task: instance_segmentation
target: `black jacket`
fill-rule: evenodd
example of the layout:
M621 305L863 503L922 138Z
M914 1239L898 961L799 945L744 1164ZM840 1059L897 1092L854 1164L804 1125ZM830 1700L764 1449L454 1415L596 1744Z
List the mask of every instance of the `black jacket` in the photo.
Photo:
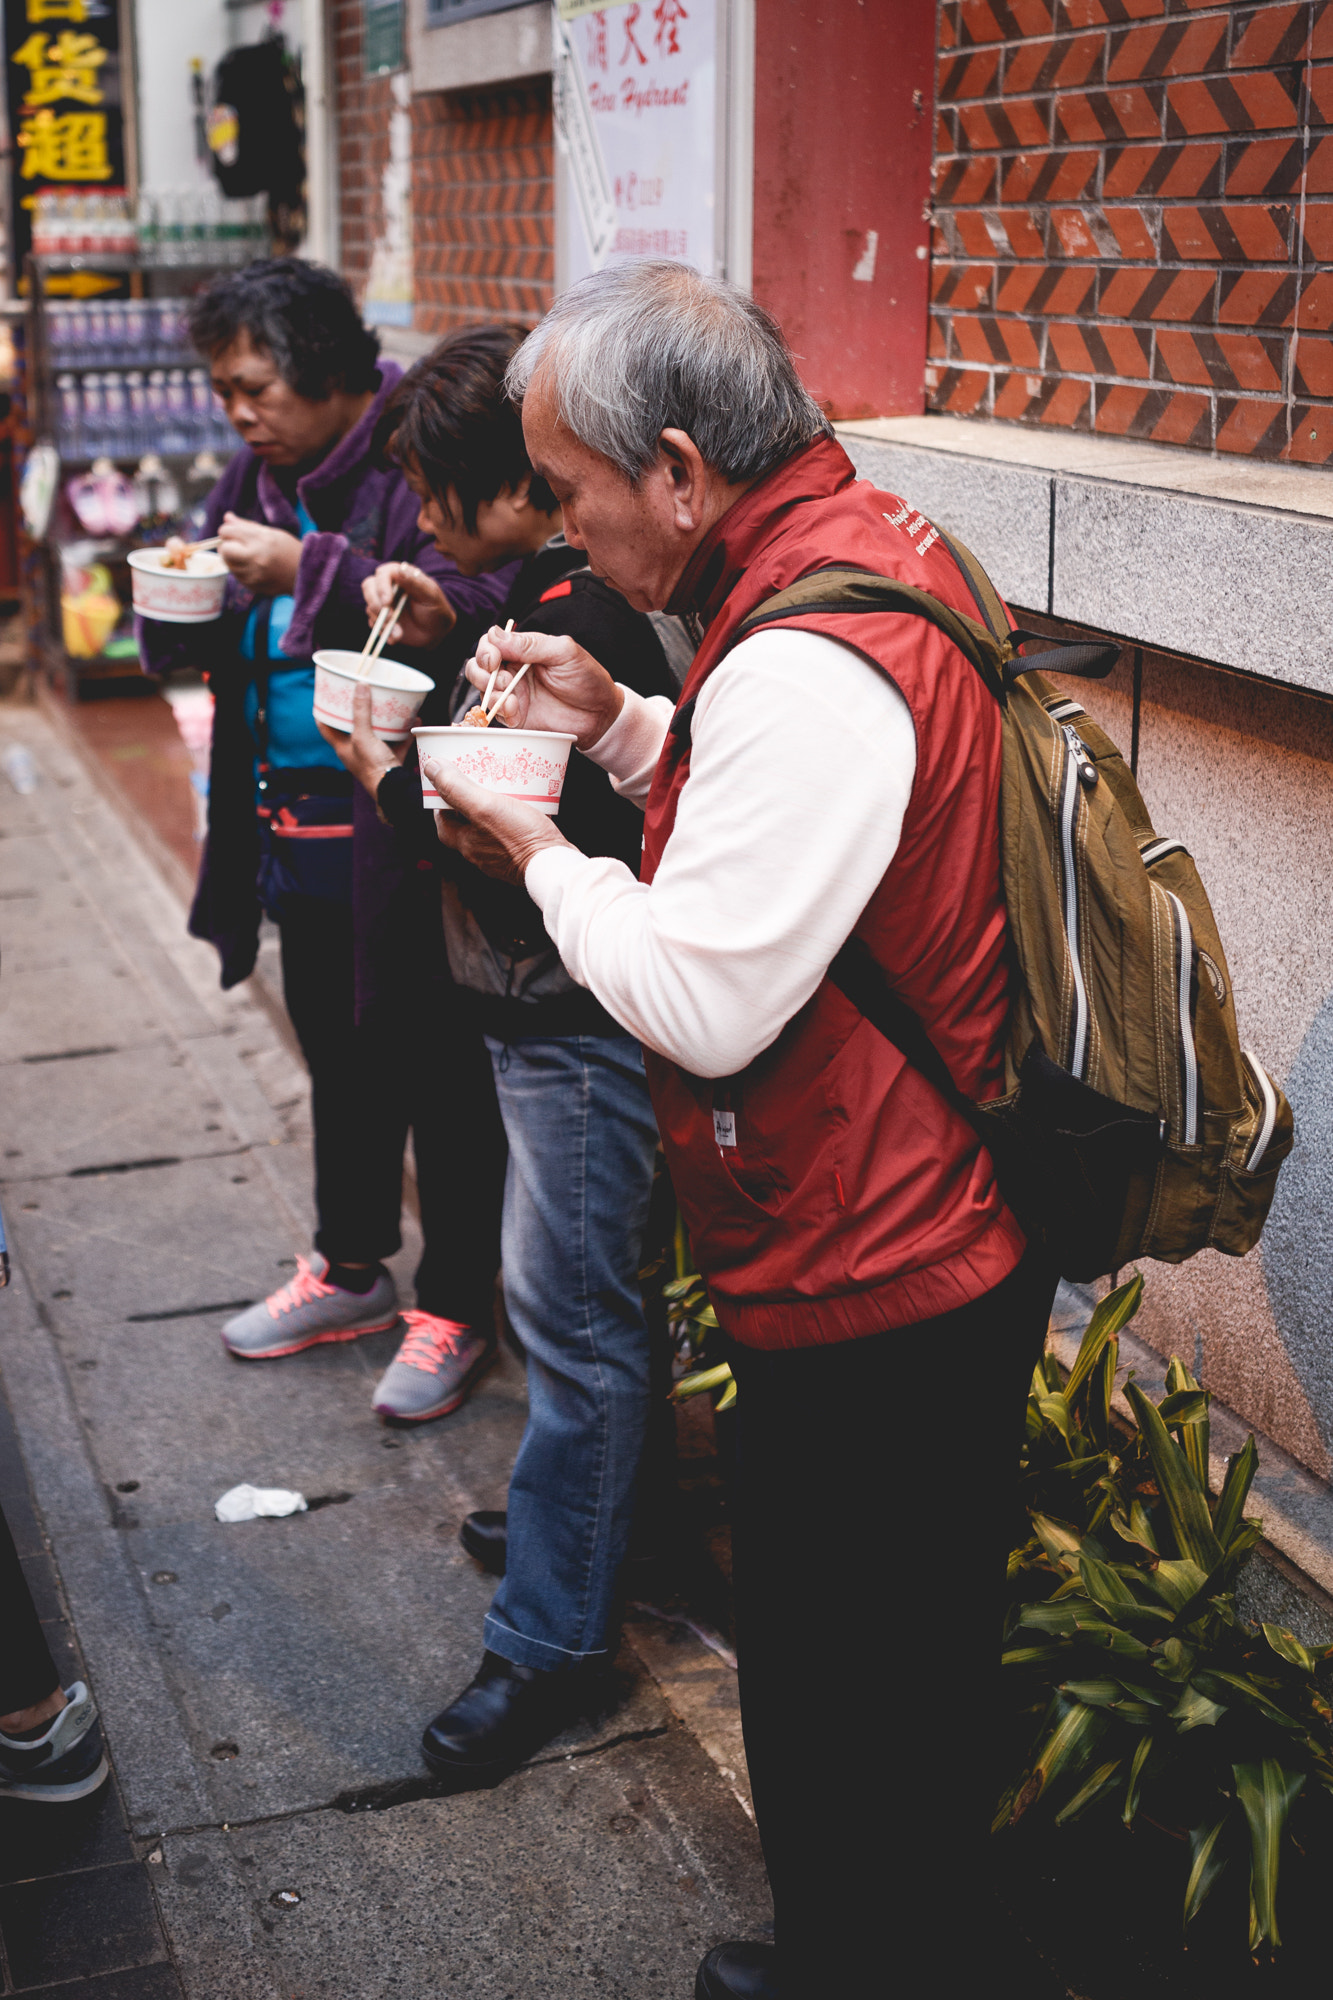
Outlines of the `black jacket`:
M442 904L451 971L471 1018L483 1031L499 1040L623 1032L595 999L564 972L537 907L523 889L492 880L439 844L432 816L423 810L415 758L408 763L387 774L376 793L379 809L416 861L430 860L442 878ZM586 569L583 555L557 538L522 564L498 619L514 618L516 629L571 637L623 684L646 696L662 694L674 700L678 689L653 622ZM618 857L637 874L643 831L642 810L616 795L607 776L576 751L571 758L556 825L586 855ZM476 702L477 691L460 679L450 710L455 719Z

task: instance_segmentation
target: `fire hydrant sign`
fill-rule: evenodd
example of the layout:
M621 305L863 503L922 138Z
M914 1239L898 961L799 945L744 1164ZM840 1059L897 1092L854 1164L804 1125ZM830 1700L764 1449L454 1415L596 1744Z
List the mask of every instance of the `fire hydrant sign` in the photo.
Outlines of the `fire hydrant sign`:
M622 0L613 6L589 0L557 0L555 24L556 117L561 154L571 193L567 269L570 280L625 255L677 258L711 274L716 267L716 156L717 0Z

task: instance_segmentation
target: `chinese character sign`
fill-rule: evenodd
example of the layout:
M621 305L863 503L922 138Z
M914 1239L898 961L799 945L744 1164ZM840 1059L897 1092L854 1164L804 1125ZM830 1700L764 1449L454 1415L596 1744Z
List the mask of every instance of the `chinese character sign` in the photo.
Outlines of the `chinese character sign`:
M9 119L14 145L12 240L15 273L20 272L31 242L33 199L43 188L122 188L125 182L118 0L5 0L6 67Z
M565 265L570 280L619 256L647 255L675 257L711 274L718 266L716 99L718 0L626 0L600 6L588 0L557 0L557 112L561 143L561 167L574 197L567 203L570 238Z

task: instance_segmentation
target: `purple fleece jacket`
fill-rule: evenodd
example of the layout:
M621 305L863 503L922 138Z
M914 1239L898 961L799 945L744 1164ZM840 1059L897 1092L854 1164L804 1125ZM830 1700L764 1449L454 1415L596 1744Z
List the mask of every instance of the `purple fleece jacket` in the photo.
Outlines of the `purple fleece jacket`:
M411 561L441 582L460 617L456 643L443 657L462 656L476 632L502 604L514 569L472 579L461 575L417 527L419 504L397 469L381 462L372 450L375 427L402 371L394 361L381 359L376 397L361 420L294 489L317 528L303 542L294 594L295 611L282 643L286 654L301 659L320 647L360 649L368 632L361 584L382 561ZM191 665L205 671L216 698L207 836L188 930L213 942L220 955L224 988L244 980L254 968L261 911L256 889L260 846L253 791L254 744L244 714L245 693L254 669L239 652L244 623L255 598L230 577L222 615L209 626L183 627L142 619L139 626L142 663L151 674ZM399 878L392 839L358 798L355 814L354 897L358 936L358 990L368 994L381 984L373 962L379 914L390 904ZM299 534L295 507L270 468L241 446L207 499L203 535L212 535L227 511ZM394 656L423 666L439 682L442 654L421 662L401 647Z

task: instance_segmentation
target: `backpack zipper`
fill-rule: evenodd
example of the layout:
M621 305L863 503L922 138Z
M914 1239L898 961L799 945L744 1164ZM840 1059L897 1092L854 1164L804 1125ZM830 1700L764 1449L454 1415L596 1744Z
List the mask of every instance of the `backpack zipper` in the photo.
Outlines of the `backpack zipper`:
M1182 1143L1188 1146L1197 1143L1198 1113L1198 1065L1190 1009L1192 973L1192 934L1188 916L1183 904L1173 892L1165 891L1173 910L1178 958L1177 975L1177 998L1184 1077L1182 1127Z
M1165 858L1169 854L1175 852L1187 853L1184 843L1174 838L1167 837L1153 840L1141 848L1140 857L1145 867L1150 867Z
M1075 829L1081 789L1081 757L1087 756L1074 730L1067 725L1060 730L1065 744L1064 768L1061 777L1061 831L1064 884L1063 909L1066 938L1074 986L1074 1019L1070 1071L1081 1080L1086 1064L1089 1017L1088 999L1080 957L1079 916L1075 852Z
M1256 1172L1269 1145L1276 1125L1278 1106L1276 1093L1266 1072L1256 1058L1248 1050L1242 1050L1242 1054L1258 1087L1263 1103L1263 1117L1255 1144L1245 1164L1245 1172Z

